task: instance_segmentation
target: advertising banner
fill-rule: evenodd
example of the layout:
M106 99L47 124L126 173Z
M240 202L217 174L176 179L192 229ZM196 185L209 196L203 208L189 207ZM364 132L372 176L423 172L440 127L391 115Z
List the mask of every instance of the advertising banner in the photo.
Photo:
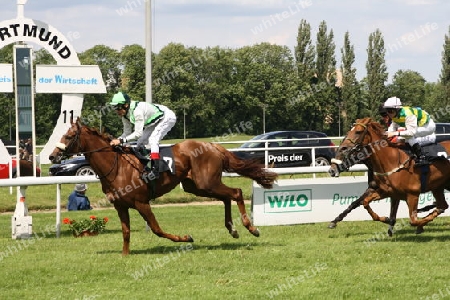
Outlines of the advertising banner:
M275 184L273 189L267 190L254 183L253 188L252 215L254 226L287 225L307 223L328 222L333 220L349 206L352 202L360 197L367 188L367 176L349 177L297 179L280 180ZM377 201L371 202L370 206L379 216L389 216L390 210L390 197ZM362 205L351 212L343 221L373 220ZM419 203L419 208L433 203L435 197L430 193L420 194ZM405 201L400 202L397 218L409 218L408 208ZM448 202L450 198L450 193L444 193ZM441 216L450 214L449 209ZM430 212L425 212L424 216Z
M0 92L5 93L12 93L13 91L13 65L11 64L0 64Z
M36 93L71 93L75 94L96 93L106 93L106 88L99 67L96 65L61 66L54 65L36 65Z

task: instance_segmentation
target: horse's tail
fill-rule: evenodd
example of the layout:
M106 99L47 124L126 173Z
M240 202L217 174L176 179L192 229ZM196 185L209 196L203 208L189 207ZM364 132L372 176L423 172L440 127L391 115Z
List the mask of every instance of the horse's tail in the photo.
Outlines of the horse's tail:
M251 179L255 181L259 184L266 189L271 189L275 180L277 179L278 175L277 173L265 169L265 165L260 163L260 159L242 159L238 157L234 154L218 144L213 144L217 150L221 152L224 156L223 161L223 167L226 172L234 172L240 175Z

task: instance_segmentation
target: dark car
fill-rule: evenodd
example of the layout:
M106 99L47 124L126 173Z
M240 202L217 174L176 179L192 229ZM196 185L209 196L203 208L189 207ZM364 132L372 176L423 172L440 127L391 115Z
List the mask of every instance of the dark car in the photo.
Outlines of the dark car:
M436 128L435 132L436 136L436 142L438 142L438 143L443 141L450 140L450 123L436 123Z
M70 159L64 160L59 164L53 164L49 169L49 176L79 176L96 175L95 173L84 156L78 156Z
M274 167L282 168L287 167L312 166L312 148L315 148L315 166L321 166L330 165L330 161L335 155L335 144L329 139L325 133L314 131L275 131L266 133L256 136L241 146L234 152L238 157L246 159L259 157L264 164L265 159L265 151L261 149L253 151L241 151L238 149L265 148L266 142L257 140L268 140L268 165L274 163ZM301 149L290 149L293 147L309 147ZM279 149L285 147L289 149ZM290 141L285 141L289 139L293 139Z

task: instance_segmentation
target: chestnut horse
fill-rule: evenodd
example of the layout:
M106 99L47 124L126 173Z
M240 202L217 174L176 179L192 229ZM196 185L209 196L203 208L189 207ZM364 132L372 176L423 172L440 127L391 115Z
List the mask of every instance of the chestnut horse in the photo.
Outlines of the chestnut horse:
M160 173L158 181L145 181L140 178L143 173L143 166L130 148L114 147L110 146L111 137L100 133L96 129L83 126L78 119L75 123L71 121L71 126L53 152L49 157L52 162L59 162L63 156L69 156L78 153L83 153L100 180L104 192L117 211L122 224L123 242L122 255L129 255L130 231L130 225L129 208L136 209L147 223L154 234L171 240L175 242L194 242L190 235L180 236L164 232L160 227L151 209L150 200L161 196L169 192L181 182L185 191L198 196L215 198L224 202L225 214L225 225L232 237L238 238L239 234L234 227L231 212L231 200L236 201L240 212L242 223L253 236L259 237L259 230L253 226L247 214L241 188L231 188L222 183L222 171L233 172L256 181L264 188L271 189L277 177L276 173L266 170L263 165L253 160L242 160L221 146L216 144L191 140L187 140L171 146L174 158L175 174L169 171Z
M406 200L409 210L410 224L417 227L416 233L424 232L422 227L449 208L444 195L444 189L450 189L450 162L445 159L436 159L430 166L425 180L421 180L422 167L415 167L415 161L404 151L385 137L385 131L381 124L373 121L369 118L358 119L355 125L347 134L336 153L336 157L332 162L329 173L334 177L339 176L340 171L346 171L353 165L362 161L372 168L373 174L373 181L369 182L369 187L361 197L350 205L336 220L340 220L352 210L362 204L374 221L380 221L390 225L388 234L391 235L395 224L397 211L400 200ZM424 218L418 219L418 201L420 193L431 191L436 200L436 209ZM380 217L371 209L369 202L391 197L391 206L390 217ZM441 144L445 149L450 154L450 142L442 142ZM329 227L333 229L333 221Z

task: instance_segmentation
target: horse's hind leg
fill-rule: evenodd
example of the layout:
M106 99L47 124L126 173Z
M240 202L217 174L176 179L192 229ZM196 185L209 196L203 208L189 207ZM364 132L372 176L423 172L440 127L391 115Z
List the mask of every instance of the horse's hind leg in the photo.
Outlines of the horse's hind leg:
M223 200L224 205L225 219L225 226L228 230L230 234L233 238L239 238L239 234L238 232L235 228L233 224L231 209L231 200Z
M135 205L136 208L140 214L146 221L153 233L159 237L167 238L174 242L193 242L191 235L186 235L183 237L176 235L170 234L163 231L160 227L151 209L149 203L136 202Z
M417 215L418 211L417 206L418 208L418 195L412 195L408 198L408 202L410 218L410 224L413 226L417 226L416 233L419 234L424 231L423 226L424 226L445 211L449 207L445 200L444 190L442 189L432 191L433 195L436 200L436 209L425 217L420 219L419 219Z
M121 222L122 231L123 237L123 244L122 255L127 255L129 254L130 234L130 220L128 208L120 206L116 204L114 206L118 213L119 218Z
M248 215L246 211L245 205L242 194L242 190L238 188L234 189L224 186L229 189L234 190L235 195L233 198L236 202L237 203L243 225L247 228L250 233L257 237L259 237L260 234L259 229L253 226Z
M239 234L235 227L232 219L231 204L231 200L229 199L220 199L224 204L224 214L225 226L230 234L233 238L239 238ZM188 178L184 180L183 179L182 183L184 191L198 196L205 197L212 197L211 193L206 191L200 190L197 187L193 181L189 178Z
M235 188L231 188L225 185L221 181L213 180L212 178L206 183L196 183L190 179L182 180L183 188L186 192L203 197L212 197L221 200L225 206L225 226L231 235L235 238L240 237L237 231L234 227L231 212L231 200L236 201L239 209L242 223L248 230L252 234L258 237L260 233L258 229L252 225L249 217L246 212L245 204L243 198L241 189Z

